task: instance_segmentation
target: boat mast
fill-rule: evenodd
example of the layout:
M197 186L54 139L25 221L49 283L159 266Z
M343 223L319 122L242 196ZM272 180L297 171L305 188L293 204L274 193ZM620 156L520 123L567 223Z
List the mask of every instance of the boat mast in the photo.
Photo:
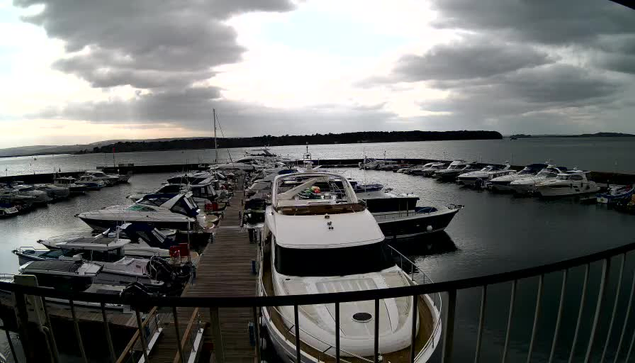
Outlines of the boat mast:
M215 154L214 163L218 163L217 152L217 133L216 116L215 109L213 109L213 115L214 133L214 146Z

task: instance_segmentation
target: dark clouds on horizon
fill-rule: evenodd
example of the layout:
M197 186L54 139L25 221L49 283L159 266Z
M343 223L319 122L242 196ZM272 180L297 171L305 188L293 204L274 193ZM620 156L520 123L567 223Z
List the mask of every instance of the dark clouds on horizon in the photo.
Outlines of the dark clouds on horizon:
M222 110L225 130L232 134L263 134L306 133L328 130L332 132L367 129L378 130L413 128L448 129L495 129L502 132L557 133L610 130L635 132L635 127L630 120L634 111L635 71L635 11L608 1L578 1L436 0L433 7L438 14L434 27L460 31L461 39L434 47L426 53L402 55L387 78L370 76L361 87L423 82L430 87L449 92L447 99L419 101L423 110L448 113L444 115L410 118L401 124L398 115L378 107L321 107L290 109L276 109L254 104L223 99L221 89L207 85L217 66L240 62L244 48L238 44L236 31L224 22L231 16L252 11L287 12L295 8L288 0L263 0L169 1L157 6L156 2L123 0L70 2L55 0L13 0L16 6L45 5L43 12L23 20L45 28L49 37L64 40L69 54L53 64L55 69L78 76L97 88L128 86L142 90L135 99L70 104L41 112L38 116L112 123L138 123L167 122L195 130L208 123L212 106Z

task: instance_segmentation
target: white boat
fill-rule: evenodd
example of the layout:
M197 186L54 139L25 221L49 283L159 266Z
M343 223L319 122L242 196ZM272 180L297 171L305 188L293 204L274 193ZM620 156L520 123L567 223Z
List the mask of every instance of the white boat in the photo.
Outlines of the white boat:
M117 184L119 181L119 175L109 175L100 170L87 170L84 175L91 176L95 179L93 180L98 180L103 182L105 186L111 186Z
M447 168L438 170L433 174L434 178L443 181L450 181L454 180L461 174L477 170L476 165L467 162L463 160L456 160L449 164Z
M81 219L95 230L102 231L116 227L124 223L144 223L159 229L175 229L181 231L207 231L206 219L192 199L192 195L188 192L175 195L148 195L133 205L116 205L93 211L78 214L77 217Z
M17 215L19 211L16 207L11 204L5 203L0 203L0 218L6 218Z
M259 290L260 295L275 296L353 291L411 286L414 282L385 251L389 248L379 227L371 214L358 200L350 184L341 175L326 173L303 173L286 176L278 176L274 181L272 205L267 208L260 255ZM441 334L440 313L430 296L424 295L417 300L417 311L415 315L411 297L379 300L379 316L375 316L374 301L360 301L340 304L340 348L342 359L371 360L374 353L374 325L369 322L379 321L379 351L384 362L399 362L409 360L413 319L417 319L416 330L415 361L422 363L429 359L437 346ZM300 331L301 362L321 362L333 360L335 356L334 305L330 304L300 306L297 325ZM296 350L294 332L294 308L289 306L263 308L263 320L275 349L282 361L290 363L295 361ZM290 187L285 183L287 179L292 182ZM298 185L298 179L304 181Z
M537 184L550 179L554 179L561 173L565 172L567 169L564 167L557 167L553 165L549 165L543 169L535 175L513 181L509 185L513 192L520 194L530 194L535 192Z
M486 184L487 188L494 191L503 192L513 191L513 188L509 185L514 181L531 177L536 175L542 170L548 166L547 164L530 164L521 170L517 172L510 174L502 176L497 177L492 179Z
M53 200L58 200L68 198L70 195L70 188L68 187L52 184L34 184L35 189L43 191Z
M33 197L32 202L35 204L45 204L51 202L53 199L44 191L36 189L34 185L29 185L18 183L12 186L15 192L20 195L24 195Z
M420 175L425 177L429 177L433 176L436 171L443 169L447 167L446 163L440 162L430 162L432 163L427 163L423 165L419 170L419 168L415 169L411 172L411 174L416 175Z
M66 261L52 260L50 261L31 261L19 267L19 272L22 274L34 275L37 277L39 286L50 287L60 290L78 292L86 291L92 284L94 279L103 267L92 263L80 261Z
M95 176L91 175L82 175L79 179L75 181L75 184L82 186L83 186L88 190L100 190L107 185L106 184L103 180L98 180Z
M595 182L589 180L587 176L589 171L573 170L572 170L558 174L556 178L551 178L538 183L536 186L536 193L543 197L549 197L570 196L584 194L595 193L599 191L600 189Z
M497 165L488 165L478 171L474 171L466 173L460 174L457 179L458 183L468 186L472 186L484 188L487 182L495 178L516 173L508 163L503 166Z
M82 194L89 189L85 185L75 184L76 179L72 177L68 176L69 177L55 177L53 185L68 188L71 194Z

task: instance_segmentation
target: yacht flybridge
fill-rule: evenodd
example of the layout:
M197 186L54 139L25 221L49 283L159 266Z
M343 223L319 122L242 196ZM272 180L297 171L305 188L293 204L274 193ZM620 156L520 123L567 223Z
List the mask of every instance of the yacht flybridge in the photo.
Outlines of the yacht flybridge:
M392 259L379 226L369 211L359 202L349 182L341 175L326 173L300 173L276 177L273 183L272 204L267 207L260 254L259 295L274 296L339 292L401 287L414 284L413 280ZM411 297L379 300L379 316L375 316L375 303L371 301L340 303L340 355L351 359L374 360L374 321L379 320L379 351L384 362L409 361L413 320L416 319L415 362L425 362L431 357L440 337L440 312L428 295L418 298L416 311ZM328 361L336 356L334 305L301 305L296 322L293 307L285 306L263 308L263 319L278 355L286 362L295 362L296 351L294 329L296 323L300 332L302 362Z

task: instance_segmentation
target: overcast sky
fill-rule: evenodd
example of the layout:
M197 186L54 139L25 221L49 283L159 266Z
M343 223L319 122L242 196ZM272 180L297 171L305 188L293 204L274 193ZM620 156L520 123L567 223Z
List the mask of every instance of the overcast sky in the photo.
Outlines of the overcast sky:
M204 136L212 134L211 111L216 107L225 136L245 136L339 132L363 130L428 130L489 129L504 133L575 133L605 131L635 132L635 12L615 3L598 0L541 1L491 0L374 1L320 0L295 1L281 0L0 0L0 147L40 144L74 144L110 139Z

